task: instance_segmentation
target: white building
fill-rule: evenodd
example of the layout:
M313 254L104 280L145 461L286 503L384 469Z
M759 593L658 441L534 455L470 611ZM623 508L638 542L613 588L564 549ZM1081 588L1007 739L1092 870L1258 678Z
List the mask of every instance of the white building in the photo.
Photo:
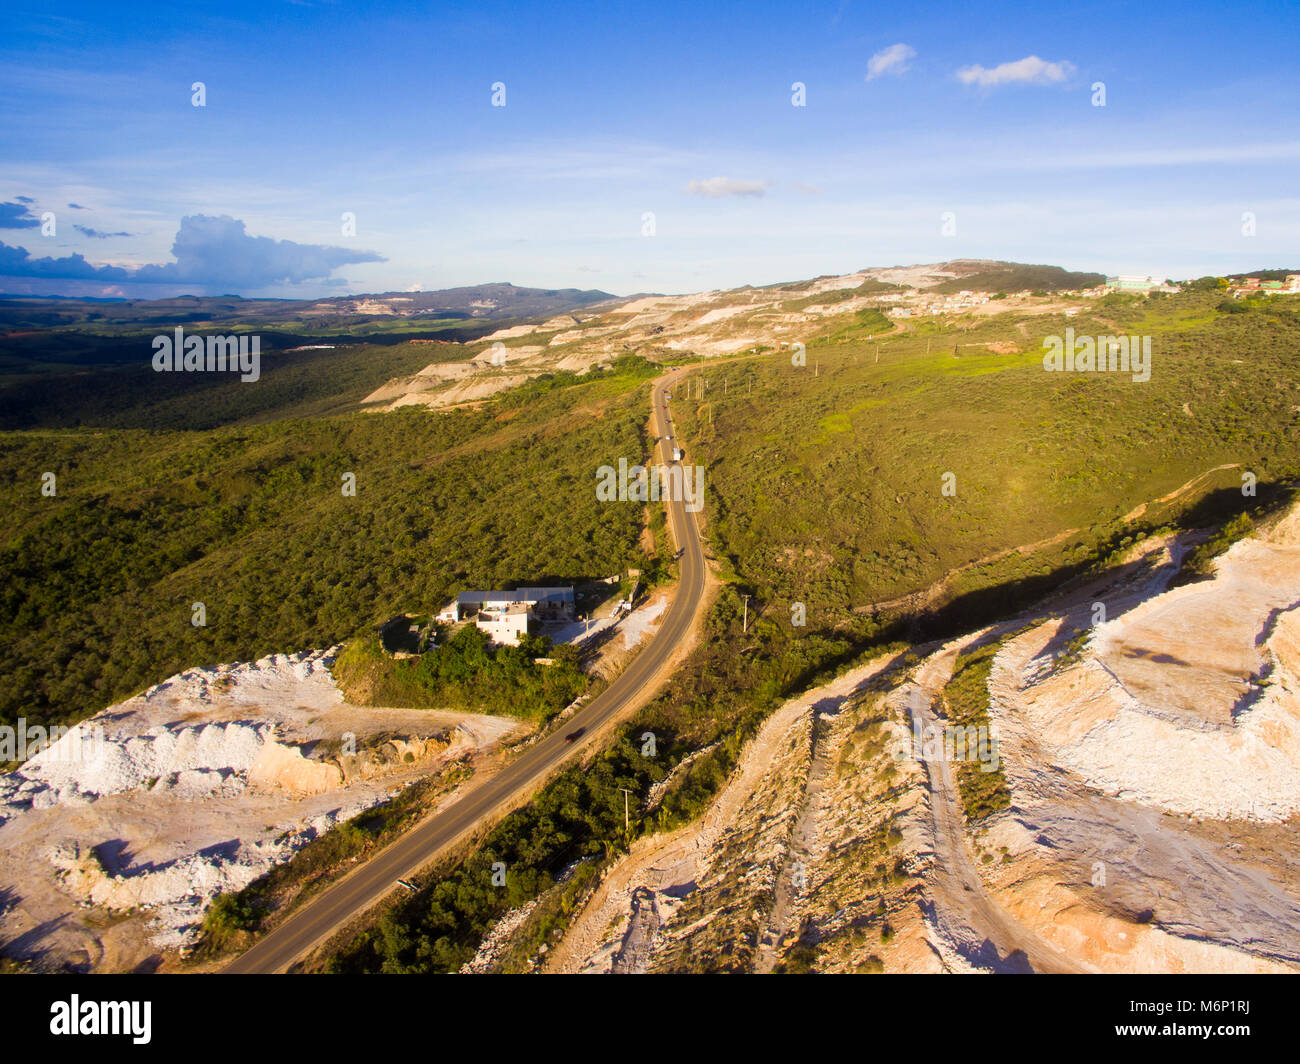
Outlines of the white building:
M530 615L529 607L522 603L510 603L479 610L474 618L475 624L480 630L486 633L493 642L506 645L518 645L522 637L527 634Z
M575 595L572 587L542 587L538 588L522 588L512 591L467 591L460 594L437 613L436 620L442 623L453 623L473 619L476 625L498 643L517 645L521 636L527 632L529 619L541 621L571 621L575 619Z

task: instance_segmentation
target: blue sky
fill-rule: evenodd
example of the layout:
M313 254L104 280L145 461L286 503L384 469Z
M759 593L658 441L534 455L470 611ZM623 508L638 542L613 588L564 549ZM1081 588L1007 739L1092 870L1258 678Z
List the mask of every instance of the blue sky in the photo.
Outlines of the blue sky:
M1255 3L1245 15L1220 4L930 5L923 11L896 4L444 4L312 2L117 4L8 1L0 22L0 291L143 295L190 291L298 297L506 281L527 285L673 292L766 283L879 266L981 256L1173 278L1300 262L1300 136L1296 116L1300 7ZM191 106L193 82L206 84L206 107ZM793 83L806 85L806 107L791 106ZM505 83L505 107L492 107L493 83ZM1105 82L1106 106L1093 106L1094 82ZM51 210L56 232L43 236L39 218ZM342 213L355 214L355 235L344 235Z

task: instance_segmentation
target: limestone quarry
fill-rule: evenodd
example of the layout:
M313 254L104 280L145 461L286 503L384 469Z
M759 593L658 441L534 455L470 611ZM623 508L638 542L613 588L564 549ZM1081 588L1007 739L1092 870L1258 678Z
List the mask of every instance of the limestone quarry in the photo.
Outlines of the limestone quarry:
M727 785L703 818L669 835L643 838L610 869L542 966L560 972L750 971L903 972L1272 972L1300 970L1300 693L1296 611L1300 604L1300 513L1299 507L1220 556L1209 579L1178 582L1186 541L1176 536L1153 537L1135 548L1122 577L1105 576L1063 593L1036 612L944 643L868 662L777 709L750 743ZM961 654L982 645L996 648L986 686L989 714L1010 798L1008 807L972 823L963 814L955 764L910 742L917 725L945 726L945 690Z
M519 726L509 719L432 711L349 706L329 673L333 651L273 656L252 663L187 670L82 722L0 781L0 934L8 954L44 971L66 967L102 971L133 970L162 951L188 944L213 896L240 889L326 830L383 801L417 779L499 744Z
M653 358L689 356L704 358L735 354L763 345L772 347L808 339L810 331L848 322L853 314L875 308L903 320L919 314L989 314L1013 309L1023 313L1056 313L1078 305L1024 292L991 304L987 296L966 292L944 296L931 290L991 265L978 259L932 265L867 269L848 274L764 287L612 300L539 323L507 326L476 341L477 351L465 361L432 363L416 374L387 382L363 399L365 409L385 411L411 405L445 408L483 400L540 375L564 370L582 373L632 351ZM902 320L894 328L907 328Z

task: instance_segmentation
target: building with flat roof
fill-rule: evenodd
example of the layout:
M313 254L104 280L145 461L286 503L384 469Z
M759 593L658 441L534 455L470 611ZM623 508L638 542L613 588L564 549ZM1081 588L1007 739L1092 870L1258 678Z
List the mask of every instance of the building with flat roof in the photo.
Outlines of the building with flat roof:
M1124 275L1106 277L1106 286L1117 291L1149 292L1164 287L1164 282L1158 280L1151 276Z
M527 634L530 617L529 607L522 603L506 603L480 609L474 616L475 625L495 643L509 645L518 645L523 635Z
M573 621L576 617L574 588L570 587L534 587L505 591L463 591L437 613L436 620L442 623L457 623L473 619L480 629L488 633L495 641L515 645L522 634L527 632L527 623L531 619L543 622Z

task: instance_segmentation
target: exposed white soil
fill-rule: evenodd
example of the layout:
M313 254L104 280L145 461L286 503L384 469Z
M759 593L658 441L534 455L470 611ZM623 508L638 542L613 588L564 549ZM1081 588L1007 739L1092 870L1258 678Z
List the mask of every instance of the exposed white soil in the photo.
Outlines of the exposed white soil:
M371 409L388 410L411 404L439 408L480 401L541 374L565 370L581 373L632 351L650 355L680 352L706 358L742 353L763 344L774 347L799 339L801 331L818 328L828 319L843 318L872 307L888 307L892 313L909 316L957 314L985 316L1012 311L1022 314L1068 313L1080 305L1060 299L1016 294L994 302L983 296L940 296L927 290L982 268L980 263L966 261L923 266L881 268L758 289L716 290L672 296L650 296L612 306L593 307L580 318L564 314L541 324L529 323L503 328L475 343L475 354L464 362L433 364L417 375L388 382L363 400ZM872 281L911 287L839 298L833 297ZM819 296L828 299L785 311L783 305ZM496 344L504 345L504 362L510 372L501 371L502 351ZM544 347L539 344L554 329Z
M1169 589L1189 539L1151 539L1130 552L1127 570L1059 597L1050 616L1015 620L928 649L908 674L878 692L880 662L787 703L767 720L704 817L670 835L642 839L608 873L546 965L556 971L770 970L810 962L817 971L1276 972L1300 970L1300 708L1296 704L1300 589L1299 507L1271 529L1236 545L1219 560L1214 579ZM1000 640L989 679L990 712L1011 806L975 826L965 823L955 765L928 754L896 759L882 749L906 737L912 722L940 724L943 691L961 651ZM1075 656L1062 656L1077 631L1086 631L1099 600L1109 615Z
M656 630L658 622L670 600L666 595L656 595L630 613L593 618L589 621L555 622L542 625L541 631L550 638L554 644L569 643L579 646L606 632L622 636L621 645L626 650L632 650Z
M766 721L745 752L739 768L702 818L672 834L639 839L628 856L611 870L545 965L549 972L637 972L674 967L674 957L691 950L693 937L710 933L709 923L723 915L715 912L709 920L679 920L675 917L684 899L698 891L730 893L726 916L746 923L753 900L773 891L789 862L791 826L797 814L786 800L789 788L806 771L813 716L835 711L880 670L884 662L876 661L845 674L832 684L787 702ZM752 955L759 937L755 926L744 945L744 955Z
M1000 677L1015 707L1051 760L1107 794L1202 818L1281 823L1300 811L1300 584L1300 514L1292 514L1264 537L1240 541L1220 558L1212 580L1179 587L1147 600L1093 630L1081 662L1052 674L1036 676L1044 662L1040 652L1052 632L1031 633L1007 651L1003 664L1019 666L1019 674Z
M188 670L90 718L14 772L0 777L0 942L8 955L26 958L43 968L130 969L159 949L185 945L214 895L240 889L332 826L386 799L420 777L499 742L518 725L509 719L431 711L364 708L348 705L328 672L334 650L309 654L272 656L253 663Z

